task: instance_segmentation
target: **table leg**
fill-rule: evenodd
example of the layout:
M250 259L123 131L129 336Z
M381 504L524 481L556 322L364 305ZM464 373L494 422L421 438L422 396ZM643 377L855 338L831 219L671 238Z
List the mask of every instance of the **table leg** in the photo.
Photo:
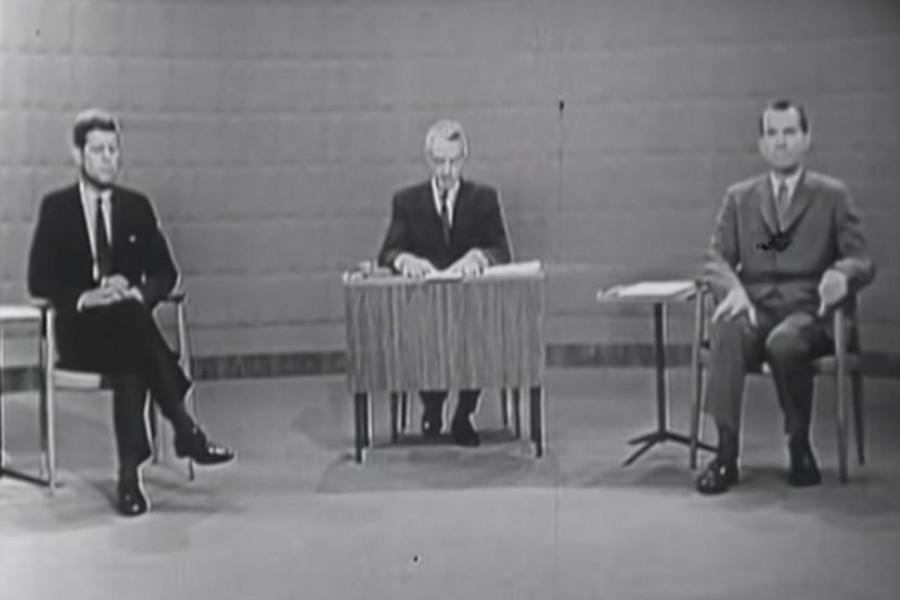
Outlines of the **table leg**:
M516 439L521 439L521 397L521 388L516 387L512 389L513 414L514 426L514 431Z
M641 445L623 462L624 467L630 465L655 445L669 441L691 446L692 442L689 436L670 431L668 427L667 371L666 356L666 346L667 310L664 302L655 302L653 306L656 391L657 429L629 440L629 445ZM709 450L715 450L711 446L698 442L697 447Z
M55 456L52 441L53 426L49 419L53 418L52 405L52 400L48 400L45 391L48 387L47 382L52 380L52 363L46 362L47 350L42 339L40 350L41 385L40 394L39 419L40 444L42 455L40 470L37 476L6 467L3 463L3 445L2 382L0 382L0 479L4 476L42 486L48 487L48 492L52 496L56 484L55 479ZM3 345L2 329L0 329L0 379L2 379ZM49 373L51 379L47 379Z
M529 409L530 419L530 429L532 440L535 445L535 453L537 458L543 457L544 451L544 430L543 407L543 395L541 386L534 386L530 388L530 405Z
M409 397L407 392L400 392L400 431L404 433L408 430L409 426L410 416L411 409L409 405Z
M354 429L355 437L355 459L357 463L361 463L363 459L363 450L366 444L366 406L368 402L368 394L364 392L354 394L354 415L355 425Z
M0 325L0 478L2 478L4 474L4 439L3 427L4 423L3 408L3 373L4 351L4 334L2 325Z
M401 394L398 392L390 392L390 409L391 431L391 441L394 445L399 442L399 430L400 426L399 422L399 406L401 401L400 398Z

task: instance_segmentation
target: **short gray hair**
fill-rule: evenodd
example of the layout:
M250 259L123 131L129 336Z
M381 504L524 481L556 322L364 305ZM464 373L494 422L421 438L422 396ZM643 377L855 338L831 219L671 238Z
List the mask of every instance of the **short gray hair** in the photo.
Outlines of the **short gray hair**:
M425 139L425 150L426 156L430 156L434 143L439 139L455 142L460 142L462 147L462 156L467 158L468 152L468 141L462 125L457 121L449 119L441 119L430 126Z

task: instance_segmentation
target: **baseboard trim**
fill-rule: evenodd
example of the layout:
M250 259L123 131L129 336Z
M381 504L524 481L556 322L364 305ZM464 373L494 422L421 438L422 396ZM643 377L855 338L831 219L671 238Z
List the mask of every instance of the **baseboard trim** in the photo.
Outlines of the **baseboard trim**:
M193 358L192 371L196 381L235 380L307 376L336 375L346 373L346 353L342 351L302 352L204 356ZM653 345L644 343L602 344L570 344L549 344L546 349L546 364L548 368L652 368L656 365ZM10 392L33 391L39 388L39 373L36 366L7 367L0 374L1 390ZM871 377L900 378L900 355L883 352L871 352L863 354L863 374ZM667 365L671 368L686 368L690 365L691 349L689 345L669 345L667 349Z

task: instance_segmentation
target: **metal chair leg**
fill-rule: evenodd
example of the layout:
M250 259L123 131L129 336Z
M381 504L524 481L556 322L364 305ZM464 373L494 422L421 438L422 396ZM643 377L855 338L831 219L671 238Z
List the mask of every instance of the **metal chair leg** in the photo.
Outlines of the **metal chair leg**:
M865 423L863 393L863 380L862 373L857 370L851 375L852 397L858 462L861 466L865 464Z

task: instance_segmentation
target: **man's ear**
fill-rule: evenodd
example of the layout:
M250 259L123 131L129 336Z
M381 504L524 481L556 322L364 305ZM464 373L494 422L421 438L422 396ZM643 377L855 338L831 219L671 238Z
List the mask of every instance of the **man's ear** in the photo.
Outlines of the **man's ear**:
M75 145L70 145L70 151L71 155L76 165L80 167L83 165L83 149Z

